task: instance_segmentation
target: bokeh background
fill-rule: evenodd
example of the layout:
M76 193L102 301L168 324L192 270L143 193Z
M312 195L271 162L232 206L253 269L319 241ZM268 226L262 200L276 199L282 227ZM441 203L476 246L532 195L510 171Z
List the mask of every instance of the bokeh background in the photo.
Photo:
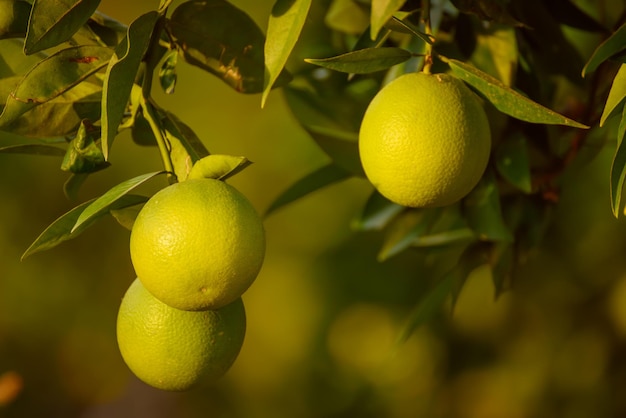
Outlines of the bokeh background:
M47 225L76 204L65 199L61 188L67 177L54 158L0 154L0 417L162 418L229 417L263 418L352 417L461 417L465 418L580 417L626 417L626 224L610 215L608 176L613 149L610 142L596 159L570 178L554 211L545 243L521 269L514 289L496 300L488 269L480 268L471 275L453 312L446 311L417 331L405 344L395 344L407 317L431 280L421 258L408 251L380 264L375 258L382 240L379 232L354 232L349 228L372 189L364 180L354 179L321 190L271 215L265 221L268 243L266 263L256 282L244 296L249 321L246 340L238 361L223 379L185 393L169 393L150 388L131 375L118 352L115 337L115 320L121 297L134 278L128 250L129 232L108 217L74 240L20 262L20 255ZM158 95L157 100L189 124L212 152L246 156L255 163L231 180L262 213L277 195L298 178L327 162L327 158L293 119L279 90L271 94L265 109L260 109L260 96L238 95L216 78L183 64L174 96ZM112 167L90 177L77 199L82 202L133 176L162 168L156 149L138 147L124 134L114 145L111 157ZM101 11L125 23L156 5L155 1L102 0ZM232 0L265 28L273 0ZM18 139L0 134L3 145Z

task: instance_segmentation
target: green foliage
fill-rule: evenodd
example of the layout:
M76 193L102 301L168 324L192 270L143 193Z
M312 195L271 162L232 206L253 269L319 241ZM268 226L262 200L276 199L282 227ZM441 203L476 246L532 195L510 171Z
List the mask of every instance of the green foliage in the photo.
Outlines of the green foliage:
M80 204L55 221L25 252L24 257L74 238L107 213L113 214L123 226L131 226L138 206L147 198L129 193L157 175L165 173L170 183L196 177L227 178L249 165L247 158L210 154L194 131L175 114L160 107L152 93L155 75L165 94L174 94L178 77L177 66L188 63L225 82L235 92L259 95L263 107L271 90L279 87L296 120L328 158L327 163L294 182L266 208L267 216L295 201L338 182L363 175L358 152L358 130L366 107L377 92L389 81L407 71L448 72L467 83L482 98L489 113L494 141L490 165L480 183L461 203L438 209L408 209L388 201L373 190L352 226L356 233L380 231L382 238L378 259L382 262L407 251L434 258L449 250L460 254L457 263L433 283L432 291L417 303L408 323L406 335L438 313L446 300L455 300L468 274L479 265L489 264L497 295L511 286L517 263L540 245L551 207L558 201L560 187L568 171L587 161L585 142L594 137L610 138L617 147L610 171L611 208L617 217L621 210L621 197L626 171L626 147L623 140L626 125L624 52L626 48L626 24L619 22L610 30L569 0L542 2L538 0L457 0L450 2L380 0L276 1L269 16L266 35L247 13L225 0L183 1L170 13L170 1L162 1L158 9L145 12L127 26L97 13L98 1L0 1L0 130L31 138L20 144L0 147L4 159L15 153L59 157L61 169L71 173L63 191L73 197L90 174L108 168L113 143L124 130L140 146L157 147L165 171L141 175L121 183L95 199ZM598 35L586 63L570 29ZM327 35L301 42L308 25L325 25ZM573 93L566 104L562 97L564 88Z

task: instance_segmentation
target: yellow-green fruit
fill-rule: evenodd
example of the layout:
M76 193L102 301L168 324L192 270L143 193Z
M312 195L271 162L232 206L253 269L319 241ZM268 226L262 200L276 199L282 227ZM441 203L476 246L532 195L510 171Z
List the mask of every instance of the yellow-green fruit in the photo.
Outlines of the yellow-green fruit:
M369 180L379 192L393 202L409 207L432 207L449 205L461 199L473 189L483 174L489 159L491 144L490 128L485 112L477 96L461 81L447 74L408 73L399 77L381 89L371 102L364 116L359 133L359 149L362 165Z
M179 310L171 307L158 300L145 289L139 280L135 280L127 291L120 306L117 321L117 337L119 349L124 360L133 373L144 382L159 389L174 391L186 390L200 382L220 377L230 368L238 356L244 340L246 325L245 309L241 298L217 311L210 310L197 312Z
M175 308L186 310L216 309L231 303L245 292L257 277L263 262L265 250L265 239L262 221L252 205L238 190L222 181L210 179L193 179L176 183L157 192L143 207L133 225L130 240L130 255L137 275L148 290L161 301Z

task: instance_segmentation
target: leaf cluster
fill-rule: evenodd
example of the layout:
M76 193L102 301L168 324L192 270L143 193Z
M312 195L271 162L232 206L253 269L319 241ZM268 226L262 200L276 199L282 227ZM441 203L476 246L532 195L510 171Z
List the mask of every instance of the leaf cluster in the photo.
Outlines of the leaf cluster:
M73 198L89 175L107 168L115 139L125 130L138 145L158 147L164 171L144 174L115 186L101 196L76 206L47 228L23 256L45 250L78 235L107 213L129 228L140 205L148 198L130 192L162 173L171 182L200 177L227 178L250 164L244 157L211 155L195 132L176 115L158 105L151 94L155 84L167 94L175 93L178 66L182 61L220 79L238 93L259 95L263 107L272 89L280 88L292 113L319 148L327 154L328 162L294 183L269 205L266 216L313 192L349 178L365 178L358 155L358 130L366 107L377 92L392 79L408 71L447 72L467 83L484 100L493 133L492 159L478 186L460 203L444 208L415 209L395 205L373 191L351 226L360 233L375 231L383 236L378 258L382 261L408 250L435 256L452 251L461 254L448 273L432 282L432 291L416 305L407 333L433 316L450 296L454 302L468 274L479 265L490 265L496 296L511 286L518 266L539 246L567 175L594 157L607 139L615 137L616 150L610 173L612 210L618 216L626 168L626 146L622 145L626 124L626 24L622 18L612 22L600 21L597 14L581 10L572 0L454 0L450 2L423 0L275 0L265 34L247 13L226 0L187 0L172 9L170 0L161 0L158 7L139 16L127 26L97 12L98 0L44 1L0 0L0 130L20 135L24 142L0 148L0 153L22 153L60 158L60 168L70 174L64 192ZM573 33L591 34L601 40L586 61ZM612 7L613 16L624 16L624 8L600 0L595 9Z

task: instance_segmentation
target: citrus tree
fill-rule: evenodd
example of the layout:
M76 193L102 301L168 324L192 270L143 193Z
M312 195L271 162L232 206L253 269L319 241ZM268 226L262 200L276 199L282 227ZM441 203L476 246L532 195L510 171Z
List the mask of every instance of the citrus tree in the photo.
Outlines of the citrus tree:
M262 226L243 196L234 191L235 201L221 202L223 182L251 164L244 156L211 154L183 116L162 107L155 98L154 89L175 95L178 66L192 65L225 82L235 94L257 94L260 108L276 95L283 95L296 120L328 157L328 163L296 180L265 209L264 217L322 188L358 176L372 182L372 189L352 227L355 234L375 230L383 232L378 258L381 262L409 250L440 260L449 267L444 274L433 279L425 296L415 300L413 312L406 318L405 339L460 293L468 274L484 264L490 268L496 295L512 288L519 265L540 245L562 186L604 147L615 148L612 165L606 169L611 194L605 200L617 218L622 211L621 197L626 168L626 147L621 143L626 129L626 28L624 3L606 1L472 0L277 0L268 18L266 33L242 9L225 0L162 1L126 25L98 12L99 0L38 1L0 0L0 129L23 138L19 144L0 147L4 159L15 153L56 157L68 177L62 191L72 201L90 174L115 168L108 163L120 133L129 131L133 142L158 149L164 169L128 179L92 200L81 202L46 228L23 253L23 259L77 237L105 216L111 215L132 231L131 250L138 276L158 299L146 302L146 311L165 300L193 316L189 334L198 333L193 322L234 304L258 274L264 251ZM217 280L228 295L217 305L172 286L188 278L187 270L213 242L216 229L224 243L217 246L228 256ZM168 179L164 191L204 182L213 186L185 194L158 214L162 200L135 193L137 188L160 176ZM176 281L168 283L167 256L159 238L182 232L204 236L179 251L193 261L175 267ZM145 362L128 341L135 333L125 325L137 316L120 325L122 350ZM242 341L240 322L223 364L231 365ZM205 231L195 223L205 211L217 214ZM151 296L133 287L133 299L121 307ZM305 36L311 27L323 28L323 36ZM218 200L217 209L208 206L210 200ZM196 286L205 293L211 283ZM197 277L209 274L199 266ZM203 203L194 207L197 194ZM212 338L201 334L194 341ZM245 212L239 224L236 213Z

